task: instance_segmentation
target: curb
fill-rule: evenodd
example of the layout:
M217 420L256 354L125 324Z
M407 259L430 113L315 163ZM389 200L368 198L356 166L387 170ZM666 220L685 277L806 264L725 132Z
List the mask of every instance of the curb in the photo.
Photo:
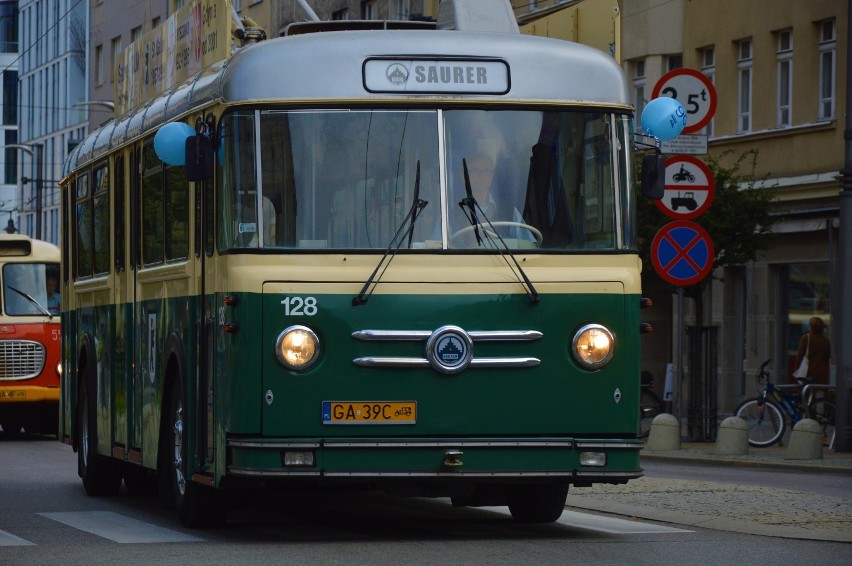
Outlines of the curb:
M565 508L600 512L625 517L637 518L675 525L761 536L790 539L836 542L852 542L852 532L807 531L800 528L780 525L765 525L743 521L736 521L722 517L711 517L677 511L673 512L640 505L602 503L594 501L583 501L578 499L593 498L589 496L572 496L569 491L569 498Z
M667 461L674 461L684 463L715 464L731 466L780 469L846 475L852 475L852 460L839 462L833 464L823 460L788 460L768 458L718 456L711 454L698 454L682 453L674 451L659 452L649 451L645 449L640 454L640 460Z

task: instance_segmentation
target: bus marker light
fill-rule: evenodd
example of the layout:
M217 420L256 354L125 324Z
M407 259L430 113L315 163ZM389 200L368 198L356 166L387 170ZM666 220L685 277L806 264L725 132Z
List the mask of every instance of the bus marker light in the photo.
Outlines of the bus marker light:
M282 455L282 463L284 467L313 467L315 464L315 459L313 451L284 451Z
M223 300L225 304L229 306L236 307L238 304L238 297L234 295L226 295Z
M236 333L238 332L239 328L238 324L234 323L225 323L223 326L224 331L227 332L232 333Z
M580 465L585 466L603 467L606 466L606 452L580 452Z

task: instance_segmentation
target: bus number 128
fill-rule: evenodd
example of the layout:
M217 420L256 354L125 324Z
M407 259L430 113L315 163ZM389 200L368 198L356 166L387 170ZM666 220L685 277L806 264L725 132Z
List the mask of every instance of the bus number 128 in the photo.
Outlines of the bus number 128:
M293 297L288 297L282 300L281 303L285 308L285 316L298 316L302 315L307 316L314 316L317 312L317 301L315 297L307 297L303 298L298 296Z

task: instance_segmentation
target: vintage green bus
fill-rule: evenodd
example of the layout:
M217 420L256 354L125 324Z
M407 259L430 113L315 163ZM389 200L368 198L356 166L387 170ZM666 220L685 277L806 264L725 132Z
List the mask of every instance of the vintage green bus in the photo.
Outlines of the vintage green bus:
M60 437L77 451L79 472L90 495L142 489L158 477L159 495L191 527L225 519L224 492L252 488L380 489L404 495L450 497L455 505L507 505L516 520L550 522L561 515L569 484L622 483L639 476L640 261L637 253L633 167L633 112L622 71L610 55L578 44L508 33L440 29L410 22L311 22L292 26L285 37L249 43L228 58L93 132L70 154L63 182L63 364ZM488 196L481 192L482 176L490 179Z

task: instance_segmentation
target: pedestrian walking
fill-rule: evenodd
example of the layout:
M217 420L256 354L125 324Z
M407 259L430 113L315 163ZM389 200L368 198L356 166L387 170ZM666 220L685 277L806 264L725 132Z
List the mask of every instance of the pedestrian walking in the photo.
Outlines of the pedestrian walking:
M822 318L816 316L809 319L809 330L801 337L797 353L795 377L808 377L811 383L828 385L829 379L830 341L824 334L825 324ZM805 367L801 367L803 363L807 363Z

